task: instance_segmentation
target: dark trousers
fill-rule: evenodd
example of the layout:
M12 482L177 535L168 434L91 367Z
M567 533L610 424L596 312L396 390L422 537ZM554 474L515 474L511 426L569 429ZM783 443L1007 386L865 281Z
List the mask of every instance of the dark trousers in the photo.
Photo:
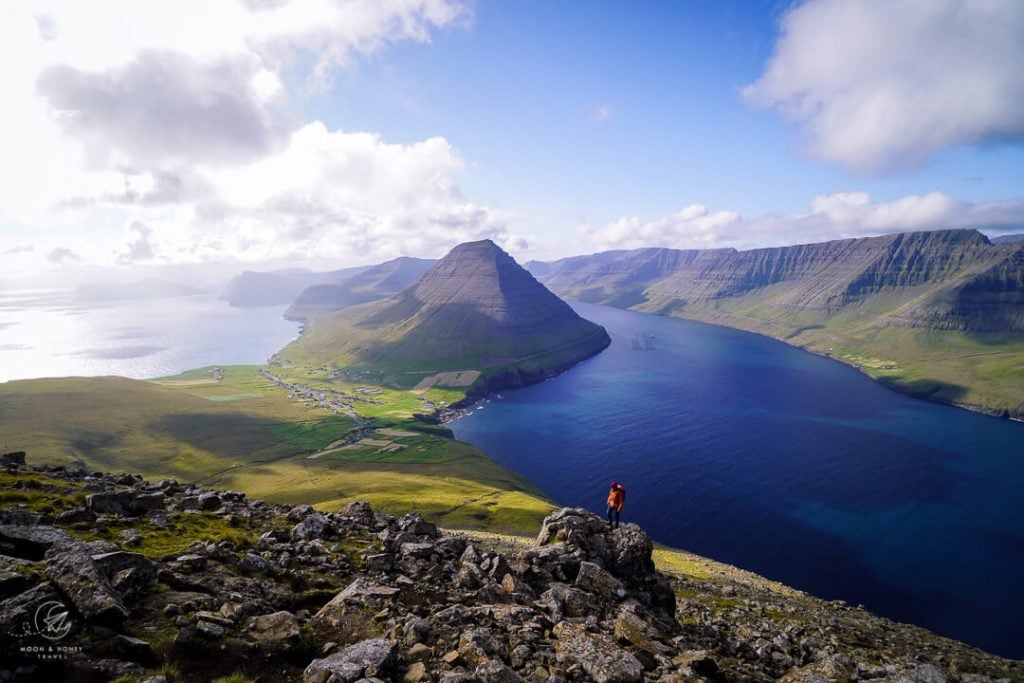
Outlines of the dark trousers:
M607 517L609 525L619 526L620 514L620 510L609 506L607 512ZM614 523L613 520L613 514L614 516Z

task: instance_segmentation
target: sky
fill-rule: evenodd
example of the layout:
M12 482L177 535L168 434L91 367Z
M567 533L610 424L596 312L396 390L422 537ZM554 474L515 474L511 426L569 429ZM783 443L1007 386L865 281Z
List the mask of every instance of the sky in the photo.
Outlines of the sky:
M978 228L991 235L1024 231L1024 4L1016 0L695 0L691 2L468 0L179 0L173 3L55 0L18 0L5 7L0 78L5 110L0 142L0 263L5 273L137 272L149 268L216 266L230 271L296 266L323 269L378 262L401 255L439 257L460 241L491 238L521 261L644 246L753 248L923 229Z

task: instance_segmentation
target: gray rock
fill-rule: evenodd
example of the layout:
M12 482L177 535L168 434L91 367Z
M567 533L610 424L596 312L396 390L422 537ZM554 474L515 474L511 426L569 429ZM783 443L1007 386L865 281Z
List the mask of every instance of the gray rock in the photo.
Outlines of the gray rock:
M112 587L108 579L97 567L90 556L82 550L74 549L57 553L47 560L46 574L72 602L79 613L88 620L115 625L124 621L129 613Z
M553 631L557 637L555 648L557 661L565 666L578 665L597 683L640 683L644 677L644 667L633 655L619 647L613 640L604 634L587 632L583 626L567 622L560 622Z
M26 463L26 453L23 451L15 451L6 453L0 454L0 466L13 466L11 467L24 466Z
M585 561L580 563L580 568L575 583L575 587L598 596L607 601L625 598L626 592L621 582L599 566L591 562Z
M325 658L313 660L303 672L303 683L354 683L363 677L388 676L394 668L396 656L395 647L384 639L372 639L359 642Z
M478 666L474 672L474 680L483 683L526 683L524 679L513 670L503 663L495 660L491 660Z
M240 570L251 573L256 572L266 572L274 569L274 565L269 561L253 553L246 553L239 561L238 565Z
M400 552L403 556L421 559L427 559L436 552L434 546L430 543L422 543L416 542L414 543L403 543L400 547Z
M254 617L249 633L262 647L281 648L287 649L293 647L299 643L301 635L298 621L295 615L287 611L279 611L271 614Z
M56 551L67 549L78 545L61 529L50 526L36 526L2 525L0 529L0 553L10 556L35 561L41 560L47 552L52 549Z
M329 523L324 515L317 513L306 516L301 522L300 520L291 531L291 540L296 541L309 540L322 538L329 527Z
M91 494L86 497L86 506L89 511L98 514L133 515L140 514L164 508L165 500L163 493L141 493L130 490L120 490L116 491L108 491Z
M374 525L375 521L375 516L369 503L365 501L354 501L346 506L337 514L358 524L369 527Z
M202 511L210 511L218 509L221 507L222 503L220 496L215 492L206 492L199 495L197 499L198 509Z

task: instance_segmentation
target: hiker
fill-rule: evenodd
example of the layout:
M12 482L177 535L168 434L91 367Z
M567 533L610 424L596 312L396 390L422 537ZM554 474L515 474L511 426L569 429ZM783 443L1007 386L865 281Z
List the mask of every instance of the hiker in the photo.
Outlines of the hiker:
M608 506L607 513L607 517L609 525L615 528L619 527L620 514L625 501L626 493L625 488L617 482L612 482L607 501ZM614 524L613 521L613 511L614 513Z

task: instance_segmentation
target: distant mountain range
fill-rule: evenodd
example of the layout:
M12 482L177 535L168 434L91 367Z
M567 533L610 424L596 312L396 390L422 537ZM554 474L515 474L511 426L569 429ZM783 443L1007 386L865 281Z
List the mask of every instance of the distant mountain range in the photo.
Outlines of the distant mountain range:
M305 320L315 316L339 310L350 306L380 299L393 295L417 281L437 260L400 257L341 278L331 283L312 285L302 290L284 314L286 318L294 320Z
M1002 244L1020 242L1024 242L1024 233L1016 234L1004 235L992 238L991 241L994 244Z
M302 291L313 285L339 281L367 270L367 265L327 272L317 272L304 269L287 269L265 272L245 271L228 282L221 294L220 298L237 307L250 307L291 304Z
M372 369L386 373L392 383L413 385L431 374L464 370L481 372L486 386L522 383L549 376L603 349L610 341L605 329L578 316L569 306L545 288L494 243L486 240L459 245L427 270L417 282L390 297L313 318L304 334L280 353L277 359L300 364Z
M733 249L685 250L658 248L606 252L556 261L527 263L527 268L555 293L564 298L710 322L761 333L840 358L905 391L943 401L964 404L1003 414L1024 415L1024 243L1009 241L995 245L975 229L908 233L785 247L738 251Z

